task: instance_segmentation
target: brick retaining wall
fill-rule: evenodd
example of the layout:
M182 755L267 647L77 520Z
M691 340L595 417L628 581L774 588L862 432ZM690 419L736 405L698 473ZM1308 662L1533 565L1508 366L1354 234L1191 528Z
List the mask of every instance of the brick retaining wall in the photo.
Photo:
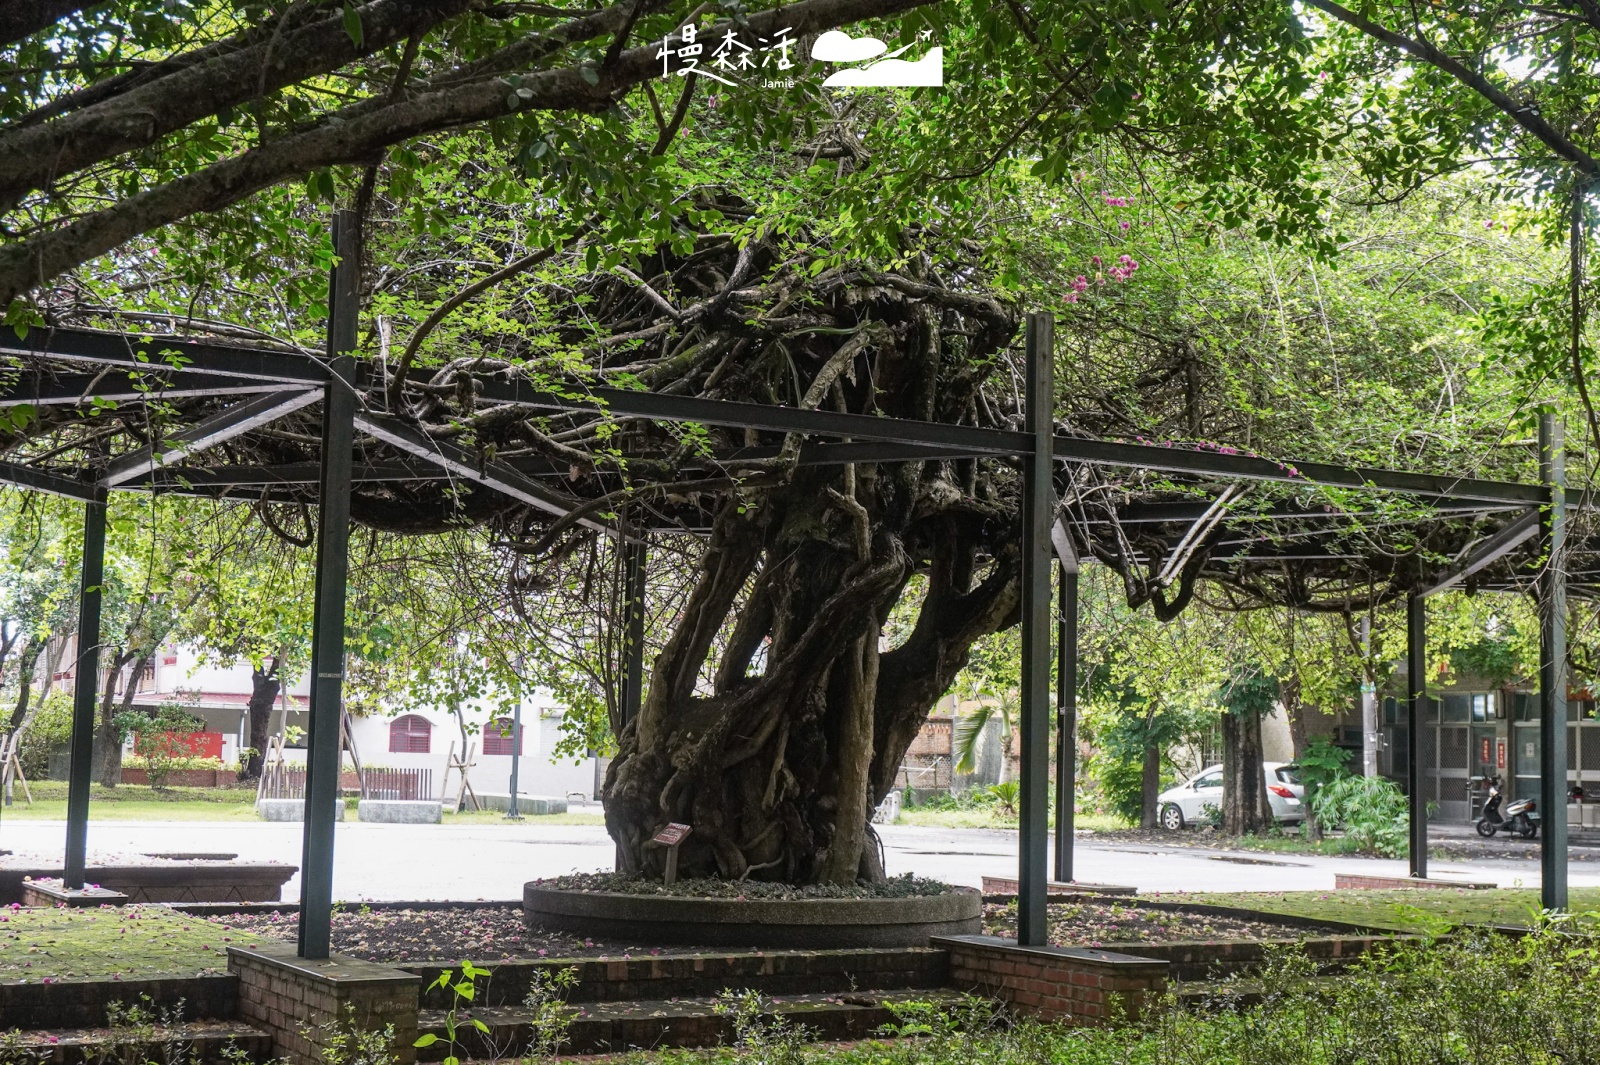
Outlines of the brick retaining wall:
M1335 873L1335 889L1378 890L1409 888L1459 888L1473 890L1484 890L1496 888L1498 884L1482 882L1467 882L1362 874Z
M1304 954L1325 970L1336 970L1369 952L1421 941L1421 937L1372 935L1368 936L1339 936L1301 940L1227 940L1116 944L1117 951L1133 956L1161 960L1169 964L1169 979L1176 981L1193 981L1222 978L1259 967L1273 949L1290 949Z
M300 959L290 944L272 944L254 948L229 947L229 968L239 979L238 1016L272 1035L276 1053L287 1057L293 1065L321 1065L327 1038L318 1028L334 1022L373 1032L391 1024L395 1030L391 1053L398 1065L411 1065L416 1059L420 977L388 966L335 955L323 960Z
M1093 1025L1138 1018L1147 1004L1166 992L1169 962L1094 949L1049 947L1021 947L1012 941L986 936L934 937L932 944L950 951L950 984L957 989L997 997L1019 1011L1044 1020Z
M49 982L0 981L0 1030L101 1027L107 1023L107 1006L114 1002L126 1005L143 1004L154 1010L175 1010L181 1002L184 1019L226 1019L234 1016L238 979L232 975L221 974L202 976L180 976L117 980L53 980Z

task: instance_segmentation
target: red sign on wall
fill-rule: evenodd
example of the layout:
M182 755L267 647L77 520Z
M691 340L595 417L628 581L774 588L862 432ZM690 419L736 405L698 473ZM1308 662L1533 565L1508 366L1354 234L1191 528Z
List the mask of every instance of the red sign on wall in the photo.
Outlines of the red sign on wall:
M196 731L187 733L168 733L174 750L182 750L188 755L199 757L221 758L222 752L223 735L219 732ZM140 733L135 733L134 754L143 754L144 735Z
M1496 768L1502 770L1506 768L1506 740L1498 740L1496 744Z
M1489 738L1485 737L1481 739L1479 760L1480 764L1487 765L1489 764L1491 752L1491 742Z

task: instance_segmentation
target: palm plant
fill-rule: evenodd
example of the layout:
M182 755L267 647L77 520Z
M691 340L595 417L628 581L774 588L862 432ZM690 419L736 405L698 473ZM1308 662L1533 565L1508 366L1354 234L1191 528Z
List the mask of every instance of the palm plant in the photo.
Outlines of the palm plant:
M978 704L960 717L953 727L953 755L957 773L970 773L974 770L982 733L991 721L999 721L1002 756L1000 780L1005 783L1009 774L1009 753L1020 703L1016 690L1007 690L997 694L987 690L975 688L971 694Z

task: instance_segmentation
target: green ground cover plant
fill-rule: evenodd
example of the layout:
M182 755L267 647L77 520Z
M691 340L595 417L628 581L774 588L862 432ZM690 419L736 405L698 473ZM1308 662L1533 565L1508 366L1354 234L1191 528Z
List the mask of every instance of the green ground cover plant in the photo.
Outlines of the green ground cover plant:
M128 980L164 975L193 975L226 970L226 948L231 945L252 946L262 941L257 935L232 928L224 922L211 922L150 905L115 908L83 909L14 908L0 909L0 983L84 980Z
M1540 897L1538 889L1408 889L1281 892L1151 892L1140 895L1151 900L1235 907L1250 910L1414 932L1427 932L1467 924L1486 924L1530 927L1538 922ZM1588 923L1600 913L1600 888L1576 887L1570 889L1571 922Z

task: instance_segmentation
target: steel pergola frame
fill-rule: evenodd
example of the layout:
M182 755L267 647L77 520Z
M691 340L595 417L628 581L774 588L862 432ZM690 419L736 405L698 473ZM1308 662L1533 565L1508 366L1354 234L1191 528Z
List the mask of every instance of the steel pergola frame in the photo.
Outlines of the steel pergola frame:
M249 498L314 498L319 508L310 720L299 951L307 959L328 955L351 488L356 484L457 478L474 482L550 515L568 515L571 504L541 482L566 470L549 460L490 460L425 435L398 417L364 406L367 367L347 354L357 347L353 229L336 215L334 237L341 258L330 278L330 322L326 355L168 337L129 336L78 329L0 327L0 352L22 366L9 381L0 373L0 407L154 402L178 398L236 398L231 406L94 469L0 461L0 483L70 497L86 504L66 854L66 885L82 887L85 865L90 751L98 672L99 597L108 490L224 496L249 489ZM1038 946L1046 941L1051 616L1057 617L1058 740L1056 878L1072 880L1072 735L1075 725L1078 554L1067 525L1103 521L1187 527L1167 566L1208 526L1228 521L1218 500L1130 505L1117 517L1058 519L1053 473L1058 464L1128 468L1199 478L1394 493L1425 500L1436 517L1510 517L1456 564L1413 590L1408 601L1412 671L1408 709L1414 738L1421 723L1424 598L1473 577L1532 538L1553 551L1563 550L1565 509L1594 505L1589 491L1563 496L1559 434L1547 427L1541 483L1532 484L1310 462L1280 462L1253 455L1057 434L1051 415L1052 318L1032 313L1026 328L1024 430L1015 431L584 386L560 394L499 375L473 379L478 401L562 413L609 413L614 418L693 423L845 440L805 442L797 456L802 465L1001 457L1021 466L1023 559L1019 943ZM189 466L182 459L316 402L323 408L320 464ZM642 691L644 560L640 536L626 532L628 613L622 713L636 714ZM1559 670L1566 575L1548 564L1539 574L1546 667ZM1414 741L1411 745L1412 873L1426 875L1425 808ZM1565 907L1564 850L1546 827L1546 906ZM353 447L361 431L401 452L399 461L356 462ZM1279 506L1238 520L1336 519L1352 515ZM1564 717L1547 707L1542 717L1546 759L1564 751ZM690 461L707 465L772 457L777 447L745 447ZM1328 553L1256 555L1243 539L1237 559L1339 558ZM1062 572L1055 604L1050 587L1052 569ZM412 384L427 384L428 371L412 371ZM586 519L590 527L618 534L601 522Z

